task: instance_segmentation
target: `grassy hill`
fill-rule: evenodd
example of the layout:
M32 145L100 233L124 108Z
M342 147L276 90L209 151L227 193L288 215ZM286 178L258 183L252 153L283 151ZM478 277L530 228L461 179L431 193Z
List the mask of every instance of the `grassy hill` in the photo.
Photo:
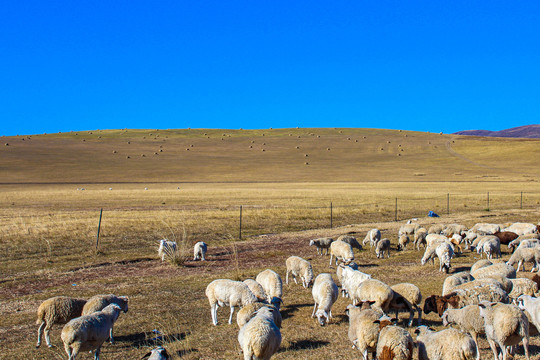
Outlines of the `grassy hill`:
M398 181L532 180L539 177L540 139L497 139L395 130L322 128L318 129L213 130L205 129L159 130L100 130L12 137L3 137L0 152L1 183L83 183L148 182L329 182Z

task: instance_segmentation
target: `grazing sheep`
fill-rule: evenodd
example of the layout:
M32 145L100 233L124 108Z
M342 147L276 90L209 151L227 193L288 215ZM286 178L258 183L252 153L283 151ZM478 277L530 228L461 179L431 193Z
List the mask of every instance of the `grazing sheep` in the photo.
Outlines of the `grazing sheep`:
M526 295L522 295L517 298L518 307L523 311L530 316L530 322L537 328L535 329L540 329L540 299L532 296ZM531 335L533 334L528 334Z
M497 263L471 271L471 275L476 279L478 279L496 276L503 276L510 279L516 277L516 270L512 266L505 263Z
M353 300L353 304L357 304L357 299L353 295L355 290L359 287L361 283L368 279L371 279L371 275L355 270L351 267L347 265L340 264L337 269L341 268L342 279L341 282L342 288L342 292L343 296L347 295Z
M470 229L471 231L481 235L491 235L501 230L500 225L496 224L482 223L477 223Z
M470 336L458 330L451 328L436 332L425 326L420 326L414 331L417 336L416 341L418 349L418 360L471 360L477 358L477 354L476 345Z
M314 307L312 315L312 318L317 317L319 324L322 326L326 325L332 317L331 308L338 297L338 288L332 278L331 274L323 273L317 276L314 283L312 291L314 302Z
M247 305L240 309L237 314L237 323L240 328L248 322L256 313L260 308L265 307L269 307L278 310L272 305L259 302L255 302ZM274 318L274 322L280 329L282 322L282 317L280 311L274 311L273 314Z
M442 296L444 296L452 292L453 289L457 286L474 280L474 279L469 272L460 272L447 277L446 277L443 283Z
M517 238L509 243L508 245L508 249L512 252L516 251L515 250L520 244L523 240L529 240L533 239L540 240L540 234L525 234L527 235L522 235Z
M359 243L355 237L348 235L342 235L337 238L337 241L342 241L349 244L353 248L357 248L355 249L361 250L363 249L361 244Z
M368 352L372 352L374 360L376 357L376 350L379 332L379 325L374 322L384 315L380 310L365 308L363 303L362 307L358 307L351 305L347 305L346 313L349 318L349 325L348 336L353 345L352 347L359 350L364 360L368 360Z
M40 325L38 329L38 337L36 347L40 347L41 343L41 338L42 332L44 332L46 343L48 347L52 347L49 334L53 324L64 324L77 317L81 316L83 308L87 300L68 297L60 296L48 299L41 303L37 312L37 319L36 324Z
M522 265L525 272L525 267L524 263L529 262L533 263L533 266L531 270L532 273L535 269L540 270L539 264L540 260L540 248L536 247L537 248L523 248L520 247L511 255L510 259L505 264L512 266L518 263L517 270L519 272Z
M301 278L303 287L307 288L313 284L314 275L312 267L310 262L297 256L290 256L286 261L286 266L287 270L286 277L286 283L288 284L289 273L292 273L292 276L295 283L298 284L296 278L298 276Z
M371 247L375 246L375 243L381 239L381 234L380 230L375 228L369 231L364 239L362 244L365 246L368 242L370 244L370 248Z
M247 279L242 282L247 285L250 290L255 296L256 297L258 302L265 303L267 302L267 296L261 284L260 284L256 281L252 279Z
M413 357L414 341L408 331L400 327L391 325L390 320L375 320L379 325L380 330L376 350L376 356L378 360L412 360Z
M268 269L263 271L257 275L256 280L260 284L261 284L268 298L268 302L272 304L279 310L282 302L282 280L278 274L274 270Z
M408 326L412 326L414 315L414 310L418 311L418 325L420 325L422 321L422 311L420 307L422 299L422 295L419 288L415 285L410 283L399 283L401 284L396 284L390 287L394 293L394 295L389 307L390 310L395 310L396 314L396 318L398 318L398 310L407 310L410 312L410 316Z
M129 299L127 296L118 296L111 294L105 295L96 295L92 297L88 300L84 306L82 311L82 315L86 315L103 310L107 306L111 304L117 304L124 313L127 313L128 309L128 305ZM113 327L111 327L110 332L110 343L114 343L113 332Z
M401 226L398 232L398 237L402 236L403 235L407 235L414 236L415 230L419 228L420 226L417 224L406 224Z
M332 264L332 260L335 256L335 264L337 267L338 259L342 261L346 264L354 260L354 253L350 244L346 243L342 241L333 241L330 246L330 256L331 254L330 263L330 267Z
M379 309L383 311L387 311L394 297L394 293L392 289L386 284L381 281L374 279L366 279L359 285L357 289L352 289L351 299L359 301L374 301L373 307L376 309Z
M465 235L467 228L465 225L457 224L447 224L441 233L447 237L451 237L455 234L461 235Z
M122 309L116 304L112 303L104 308L103 310L79 317L71 320L63 327L61 335L65 350L68 356L69 360L74 360L80 351L95 351L94 359L98 360L102 344L104 343L109 336L113 326L119 315Z
M269 359L278 351L282 339L280 330L274 322L272 313L279 310L267 307L263 307L257 311L256 315L249 320L240 330L238 336L238 340L243 352L245 360L258 359Z
M444 225L442 224L435 224L431 226L430 226L428 230L428 234L441 234L444 229Z
M448 273L451 266L451 259L453 258L454 254L452 246L446 242L441 243L436 243L433 245L426 247L424 255L421 261L421 265L425 265L430 259L433 264L434 262L434 257L437 256L439 260L439 271L443 271L446 273Z
M518 234L515 234L517 233L506 231L502 231L504 232L497 232L492 235L496 236L499 239L501 244L508 245L514 240L518 238Z
M410 241L409 236L405 235L399 236L397 248L398 251L405 250L407 245Z
M515 233L518 235L532 234L537 233L537 226L531 223L519 223L519 222L511 225L502 230L507 231Z
M170 359L170 355L168 353L166 349L161 346L160 346L156 348L151 350L151 351L144 355L142 359L149 358L146 360L166 360Z
M509 280L512 282L512 288L508 295L512 299L517 299L519 296L524 295L534 296L538 291L538 285L535 281L525 278L518 278Z
M323 249L327 250L326 251L325 255L328 255L328 248L329 250L331 244L334 240L333 239L328 237L323 237L325 238L320 238L311 240L309 245L312 246L316 246L317 250L317 254L322 255L323 255Z
M471 246L471 250L476 250L478 254L481 254L481 252L483 248L484 243L488 241L493 240L499 241L497 237L493 235L482 235L484 236L479 236Z
M485 253L488 259L492 259L495 254L499 259L501 255L500 246L500 240L497 238L493 238L484 242L482 248L483 253Z
M497 344L499 346L503 355L503 360L507 360L507 346L511 346L518 345L522 340L526 359L529 360L529 353L528 349L529 339L529 323L527 317L517 306L508 304L494 303L484 301L479 304L480 310L480 314L484 319L484 324L487 340L493 352L495 360L499 359L498 358Z
M211 282L207 287L205 293L209 301L211 308L211 314L213 325L218 325L217 316L217 308L223 306L230 306L230 315L228 323L232 325L232 318L235 307L243 307L258 300L245 283L239 281L235 281L227 279L218 279Z
M205 258L207 250L207 244L201 241L202 242L197 242L194 246L194 257L193 261L199 260L204 261L205 261Z
M384 258L385 251L388 259L390 256L390 240L385 238L386 239L378 240L375 246L375 251L377 258Z
M486 267L493 264L490 260L484 259L480 259L482 260L479 260L472 265L470 271L471 273L478 269Z
M480 314L480 309L478 305L469 305L459 309L447 309L441 317L443 324L445 327L451 324L455 324L459 327L461 331L468 333L473 339L476 346L477 356L477 360L480 359L480 350L478 346L478 335L485 333L484 326L484 320Z
M352 262L346 265L342 264L340 264L336 269L336 274L339 282L342 286L342 292L343 296L345 296L343 286L343 271L344 267L348 267L354 270L358 270L358 264L354 263L356 262Z
M463 240L464 241L466 245L466 249L468 249L475 240L477 239L478 235L478 234L470 230L465 232Z
M442 243L450 243L449 239L445 236L444 235L432 234L428 234L426 237L426 247Z
M428 231L425 228L421 227L416 230L414 236L414 247L418 250L420 249L420 245L423 245L425 249L427 243L426 240L426 236L428 235Z
M163 240L160 240L160 246L159 244L158 254L161 258L162 262L164 261L166 256L169 256L175 252L177 248L177 245L175 241L170 241L165 239L161 239Z

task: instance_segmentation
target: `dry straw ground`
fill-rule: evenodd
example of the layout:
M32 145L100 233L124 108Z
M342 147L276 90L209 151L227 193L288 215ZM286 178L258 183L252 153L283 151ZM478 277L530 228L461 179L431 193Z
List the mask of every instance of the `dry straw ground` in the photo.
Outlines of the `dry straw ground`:
M362 237L371 227L378 227L394 242L390 259L378 260L369 249L356 254L363 270L389 284L410 281L419 285L425 297L440 292L444 276L431 266L419 266L420 251L395 252L398 226L407 218L417 216L423 224L435 221L424 217L429 209L442 214L441 222L458 222L470 225L476 222L540 221L539 141L453 137L439 134L357 129L291 129L250 131L208 130L160 131L100 131L4 138L0 158L3 177L0 189L0 339L3 358L65 359L59 336L60 325L52 333L54 349L34 349L36 336L35 313L40 301L58 295L88 297L98 293L113 293L130 296L130 312L121 315L115 330L116 344L103 346L103 359L140 358L148 348L162 342L178 359L238 359L237 326L224 324L227 310L219 310L220 326L212 327L204 288L215 278L246 279L269 267L284 275L286 257L293 254L312 260L316 273L336 271L328 266L328 257L318 257L308 245L309 238L353 232ZM283 344L275 359L321 359L358 358L347 338L346 300L340 298L335 306L335 322L322 329L311 318L312 294L297 285L284 286ZM157 240L165 237L192 244L203 239L210 247L208 261L177 267L157 260ZM454 271L465 268L477 260L469 253L454 260ZM238 241L238 205L244 205L244 240ZM101 206L104 210L99 250L95 250L97 220ZM426 323L440 329L440 319L430 313ZM532 354L539 359L540 340L533 339ZM333 202L334 229L329 229L329 202ZM399 197L399 222L394 222L395 197ZM446 215L446 193L450 193L451 215ZM487 342L482 341L483 357L489 358ZM486 211L486 192L490 192L490 211ZM520 209L522 191L524 207Z

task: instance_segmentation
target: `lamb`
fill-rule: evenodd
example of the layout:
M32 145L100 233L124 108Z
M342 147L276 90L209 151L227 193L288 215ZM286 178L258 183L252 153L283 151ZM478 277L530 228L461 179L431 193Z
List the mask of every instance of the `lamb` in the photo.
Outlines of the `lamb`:
M274 270L268 269L263 271L257 275L256 280L259 284L261 284L268 298L268 302L272 304L279 310L282 302L282 280L278 274Z
M405 235L403 235L399 237L397 247L398 251L405 250L407 245L410 241L409 236Z
M211 282L207 287L205 293L209 301L211 308L211 314L213 325L217 326L218 323L217 318L217 308L223 306L228 305L230 308L230 315L228 323L232 325L232 318L235 307L243 307L249 304L257 301L256 296L252 293L247 285L242 282L225 279L218 279Z
M357 299L353 297L354 291L359 287L361 283L368 279L371 279L371 275L366 274L362 272L355 270L349 266L341 264L337 267L342 269L342 282L341 280L342 287L342 291L343 295L347 294L353 300L353 304L357 304Z
M453 289L457 286L474 280L474 279L469 272L460 272L447 277L446 278L443 283L442 296L444 296L452 292Z
M385 251L388 259L390 255L390 240L385 238L385 239L380 240L376 243L375 247L375 251L377 258L384 258Z
M485 333L484 326L484 320L480 314L480 309L478 305L469 305L459 309L446 309L441 318L442 318L443 326L447 326L450 324L455 324L459 327L461 331L468 333L473 339L476 346L477 356L476 360L480 360L480 350L478 346L478 335Z
M328 255L328 248L329 250L331 244L334 240L331 238L327 237L323 237L323 238L314 239L310 241L310 246L316 246L317 250L317 254L322 255L323 255L323 249L327 250L326 251L325 255Z
M497 232L492 235L496 236L499 239L501 244L509 245L512 241L518 238L518 234L517 234L513 232L504 231L502 232Z
M338 290L337 286L333 280L331 274L323 273L317 276L314 283L312 291L313 298L315 302L312 317L316 316L320 325L322 326L326 325L332 316L331 309L332 306L338 297Z
M515 223L510 226L509 226L502 230L516 233L518 235L532 234L537 233L537 226L531 223L521 223L517 222L519 223Z
M365 246L368 242L370 245L370 247L373 247L377 241L379 241L381 238L381 234L380 230L376 228L369 231L364 239L362 244Z
M263 307L267 307L275 309L277 311L273 311L273 320L277 327L281 328L282 321L282 317L280 312L272 305L259 302L255 302L247 305L240 309L237 314L237 323L240 328L248 322L256 313L259 309Z
M376 301L373 305L374 309L379 309L383 311L387 311L394 297L394 293L392 289L386 284L378 280L374 279L365 279L356 289L352 289L351 298L357 301Z
M290 256L286 261L286 266L287 270L286 277L286 283L288 284L289 273L292 273L292 276L295 283L298 284L296 278L298 276L301 278L303 287L307 288L313 284L314 276L312 267L310 262L297 256Z
M505 263L496 263L491 265L471 271L471 275L476 279L478 279L496 276L503 276L510 279L516 277L516 270L512 266Z
M412 326L414 315L414 310L418 311L418 325L420 325L422 321L422 311L420 307L422 299L422 295L419 288L415 285L410 283L402 283L391 286L391 288L394 293L393 298L390 304L389 309L395 310L396 314L396 318L398 318L398 311L404 309L410 311L410 316L408 326Z
M165 239L161 239L163 240L160 240L160 246L159 244L158 255L161 257L162 263L165 259L165 257L170 257L177 249L177 245L175 241L170 241Z
M472 265L470 271L471 273L478 269L485 267L486 267L493 264L492 262L486 259L478 260L478 261Z
M485 235L491 235L501 230L500 225L496 224L480 223L476 223L470 230L478 234Z
M417 336L416 341L418 349L418 360L471 360L478 357L476 346L473 339L468 335L455 329L451 328L436 332L430 329L426 326L420 326L414 331Z
M424 246L425 249L426 245L426 236L428 235L428 231L424 228L422 227L417 229L414 235L414 247L418 250L420 249L420 245Z
M257 311L256 315L252 318L240 330L238 336L238 340L243 352L245 360L258 359L269 359L278 351L282 339L280 330L273 320L273 312L278 311L275 309L264 307Z
M428 230L428 234L441 234L444 229L444 225L442 224L435 224L431 226L430 226Z
M86 315L103 310L107 306L111 304L117 304L125 314L128 310L128 306L129 298L126 296L118 296L111 294L107 295L96 295L92 297L88 300L84 306L82 311L82 315ZM113 332L113 328L111 325L110 334L110 343L114 343Z
M38 329L38 337L36 347L40 347L41 343L41 338L42 332L44 332L46 343L48 347L52 347L49 334L53 324L64 324L77 317L81 316L83 308L87 300L61 296L48 299L41 303L37 312L37 319L36 324L40 325Z
M197 242L194 246L194 257L193 261L202 260L200 261L205 261L205 258L207 250L207 244L201 241L199 242Z
M529 360L529 353L528 349L529 339L529 322L526 315L515 305L503 304L496 304L484 301L479 304L480 310L480 314L484 319L484 324L487 340L493 352L495 360L499 359L498 358L497 344L499 346L503 355L503 360L507 360L507 346L511 346L518 345L522 340L526 359Z
M540 329L540 298L533 297L528 295L522 295L517 298L518 307L523 311L530 315L530 322L537 328L535 329ZM533 334L528 334L531 335Z
M523 295L535 296L538 291L538 284L532 280L525 278L518 278L516 279L510 279L513 285L511 290L508 295L512 299L516 299Z
M522 265L525 272L525 267L524 262L529 262L533 263L533 267L531 270L532 273L535 269L540 270L539 264L540 260L540 248L536 247L537 248L523 248L519 247L511 256L509 260L505 264L512 266L518 263L517 269L518 273Z
M376 355L378 360L412 360L413 356L414 342L408 331L400 327L391 325L391 322L387 320L377 320L380 330L376 350Z
M349 244L352 248L356 248L356 249L360 250L364 249L362 247L355 237L348 235L342 235L337 238L337 241L342 241Z
M333 241L330 246L330 256L331 254L330 263L330 267L332 264L332 260L335 256L335 264L337 267L338 259L343 261L346 264L354 260L354 254L351 245L342 241Z
M166 349L161 346L157 347L158 348L153 349L148 353L144 355L142 359L149 358L146 360L166 360L170 359L170 355L168 353Z
M61 335L65 350L68 356L69 360L74 360L80 351L95 351L94 359L98 360L100 354L101 346L109 336L110 332L122 309L117 304L113 303L105 307L103 310L79 317L71 320L63 327Z
M255 296L257 298L257 302L266 303L267 301L267 296L261 284L260 284L256 281L252 279L247 279L242 282L247 285L250 290Z
M484 242L482 249L488 259L492 259L495 254L499 259L501 255L500 246L500 240L497 238L493 238L495 239L490 239Z
M375 360L376 356L376 350L379 332L379 325L374 322L382 317L384 314L379 310L349 305L345 311L349 318L349 326L348 335L349 339L352 343L354 348L358 349L362 355L364 360L368 360L368 352L371 351Z

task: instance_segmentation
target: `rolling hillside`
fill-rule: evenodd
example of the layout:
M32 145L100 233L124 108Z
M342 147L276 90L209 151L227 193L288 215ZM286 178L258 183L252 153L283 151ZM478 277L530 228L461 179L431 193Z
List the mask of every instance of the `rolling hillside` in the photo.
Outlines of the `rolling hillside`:
M512 128L498 131L482 130L469 130L461 131L454 133L457 135L484 136L495 137L525 138L540 138L540 123L535 125L529 125L517 127Z
M540 140L484 138L394 130L366 129L322 129L213 130L197 129L171 130L102 130L10 137L3 137L0 152L0 167L3 175L0 183L107 183L130 182L324 182L403 181L432 181L521 180L536 180L539 176Z

